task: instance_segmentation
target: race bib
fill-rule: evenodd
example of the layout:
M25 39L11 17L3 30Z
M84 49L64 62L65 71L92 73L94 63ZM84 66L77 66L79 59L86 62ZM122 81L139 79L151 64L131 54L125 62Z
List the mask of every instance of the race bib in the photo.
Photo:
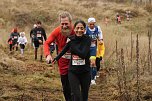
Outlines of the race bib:
M42 35L41 34L37 34L37 37L41 37Z
M14 35L14 39L17 39L19 37L15 36Z
M71 53L66 53L61 57L67 59L71 59Z
M76 55L72 55L72 65L85 65L85 59L81 59L80 57Z

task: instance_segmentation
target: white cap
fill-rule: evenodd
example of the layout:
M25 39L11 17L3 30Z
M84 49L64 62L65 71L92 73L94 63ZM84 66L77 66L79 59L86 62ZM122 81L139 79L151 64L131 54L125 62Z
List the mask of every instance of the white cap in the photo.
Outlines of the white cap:
M36 28L38 26L35 24L34 23L33 28Z
M92 22L96 22L95 18L89 18L88 21L88 23Z

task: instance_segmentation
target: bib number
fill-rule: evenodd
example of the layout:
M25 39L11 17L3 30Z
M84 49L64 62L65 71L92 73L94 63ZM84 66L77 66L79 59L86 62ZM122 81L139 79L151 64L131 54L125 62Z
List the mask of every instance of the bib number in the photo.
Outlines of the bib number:
M79 56L73 55L72 58L72 65L85 65L85 59L81 59Z
M62 58L69 59L71 59L71 53L64 53L66 54L62 56Z
M19 37L15 36L14 35L14 39L17 39Z
M37 34L37 37L41 37L42 35L41 34Z

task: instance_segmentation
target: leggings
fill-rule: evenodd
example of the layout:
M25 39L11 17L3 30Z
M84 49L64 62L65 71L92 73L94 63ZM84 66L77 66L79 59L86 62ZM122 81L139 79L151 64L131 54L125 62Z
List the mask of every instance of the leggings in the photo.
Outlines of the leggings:
M69 82L68 78L68 74L66 75L61 75L61 80L63 91L64 96L66 101L72 101L71 98L71 91Z
M101 58L96 57L96 61L97 73L100 69L100 61L103 59Z
M72 101L88 101L88 94L91 80L91 76L90 72L87 72L79 74L74 73L70 71L69 70L68 77L69 75L69 80L71 88Z
M24 44L20 44L20 48L23 49L25 48L25 45Z
M10 48L10 51L12 51L12 44L9 44Z

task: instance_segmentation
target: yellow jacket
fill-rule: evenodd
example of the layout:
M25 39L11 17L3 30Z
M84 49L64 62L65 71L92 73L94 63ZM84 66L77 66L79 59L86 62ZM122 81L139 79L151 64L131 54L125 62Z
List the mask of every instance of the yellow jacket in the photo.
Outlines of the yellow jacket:
M103 44L99 44L99 39L97 42L97 50L96 57L98 58L102 57L103 58L105 51L104 41Z

